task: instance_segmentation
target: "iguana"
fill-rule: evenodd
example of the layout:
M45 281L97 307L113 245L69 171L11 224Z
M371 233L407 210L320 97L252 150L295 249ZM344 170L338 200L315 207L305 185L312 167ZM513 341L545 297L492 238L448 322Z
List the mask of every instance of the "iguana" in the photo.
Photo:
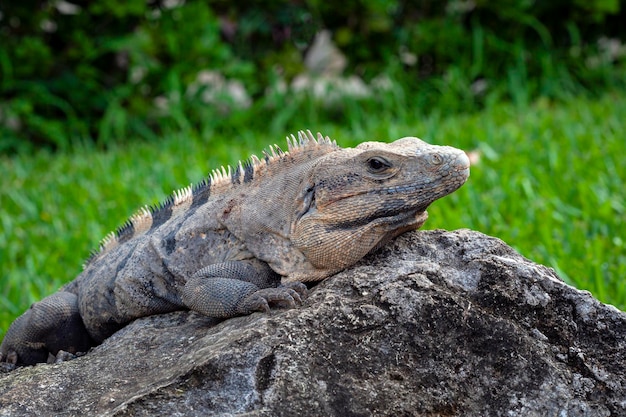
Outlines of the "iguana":
M208 316L224 318L270 310L270 306L294 307L307 293L305 282L320 281L354 264L369 252L405 231L419 228L427 219L426 208L434 201L458 189L469 177L469 161L464 152L451 147L430 145L414 137L405 137L392 143L364 142L354 148L340 148L331 138L300 131L297 137L287 137L288 151L284 152L276 144L259 159L255 156L234 168L216 170L200 183L177 191L161 205L142 208L115 232L110 233L86 262L82 273L58 292L34 304L11 324L0 347L0 361L11 367L65 358L96 345L136 318L185 309L196 311Z

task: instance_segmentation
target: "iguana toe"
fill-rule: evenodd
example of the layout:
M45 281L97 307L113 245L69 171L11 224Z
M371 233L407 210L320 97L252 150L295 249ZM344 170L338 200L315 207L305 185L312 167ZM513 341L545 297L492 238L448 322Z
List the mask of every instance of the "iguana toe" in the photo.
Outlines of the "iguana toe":
M270 312L270 305L275 305L280 307L291 308L302 302L302 298L299 292L292 288L288 287L280 287L276 288L267 288L257 291L244 299L238 308L240 314L249 314L252 312L257 311Z
M308 289L305 284L304 284L300 282L287 282L289 283L281 284L279 288L288 288L292 289L297 292L300 298L297 302L300 302L308 296Z
M48 363L59 363L68 361L76 358L79 356L81 356L85 354L81 352L78 352L75 354L62 350L59 350L56 355L54 355L50 354L49 356Z
M0 373L4 373L9 372L15 369L18 359L17 353L15 350L9 349L6 354L0 353Z

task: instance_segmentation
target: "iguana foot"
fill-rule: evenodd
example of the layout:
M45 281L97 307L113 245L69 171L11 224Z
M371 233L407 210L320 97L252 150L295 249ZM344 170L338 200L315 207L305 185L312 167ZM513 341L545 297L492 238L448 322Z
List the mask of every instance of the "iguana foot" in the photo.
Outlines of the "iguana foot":
M75 351L86 351L94 344L86 329L79 312L76 294L60 291L34 304L13 322L7 331L0 347L0 362L12 362L17 365L29 365L37 363L46 362L51 352L56 352L60 350Z
M8 373L16 369L16 365L11 363L5 362L0 362L0 373Z
M0 355L0 373L7 373L16 369L17 359L18 361L17 353L13 350L9 349L5 357L1 352Z
M302 299L306 296L306 286L301 283L290 283L287 285L274 288L266 288L258 290L244 299L238 307L239 314L249 314L256 311L270 312L270 305L274 305L285 308L293 308L302 303Z
M49 355L47 363L51 364L52 363L60 363L75 359L76 358L85 355L86 352L78 352L75 354L63 350L59 350L56 355L50 354Z

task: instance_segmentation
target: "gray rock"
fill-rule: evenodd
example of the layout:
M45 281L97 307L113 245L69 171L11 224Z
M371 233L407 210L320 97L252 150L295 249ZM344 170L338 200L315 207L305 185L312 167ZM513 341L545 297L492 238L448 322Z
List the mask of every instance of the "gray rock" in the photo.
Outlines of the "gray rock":
M185 311L137 320L82 357L65 363L22 368L0 377L0 415L50 415L185 416L208 415L239 416L372 416L626 416L626 314L595 300L589 293L565 285L551 269L530 262L501 241L476 232L461 230L453 232L437 231L407 233L355 266L317 285L301 308L242 317L219 322Z

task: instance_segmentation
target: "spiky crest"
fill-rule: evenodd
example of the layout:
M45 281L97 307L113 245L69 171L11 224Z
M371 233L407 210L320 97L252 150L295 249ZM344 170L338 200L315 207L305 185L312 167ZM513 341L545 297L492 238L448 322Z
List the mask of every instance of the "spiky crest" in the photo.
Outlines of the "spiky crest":
M191 185L175 191L162 202L155 205L142 207L114 232L108 233L101 241L97 249L93 251L83 265L84 269L98 257L126 241L131 239L159 226L177 214L187 211L194 203L194 197L201 195L209 196L229 189L235 185L250 182L255 178L259 176L261 172L275 162L284 158L291 157L316 148L321 149L330 148L330 150L337 149L336 142L318 132L316 137L309 131L298 131L297 138L292 134L286 137L288 152L283 151L277 144L269 145L269 151L263 150L263 159L259 159L255 154L243 163L240 161L237 165L235 170L228 166L212 170L208 176L195 185Z

